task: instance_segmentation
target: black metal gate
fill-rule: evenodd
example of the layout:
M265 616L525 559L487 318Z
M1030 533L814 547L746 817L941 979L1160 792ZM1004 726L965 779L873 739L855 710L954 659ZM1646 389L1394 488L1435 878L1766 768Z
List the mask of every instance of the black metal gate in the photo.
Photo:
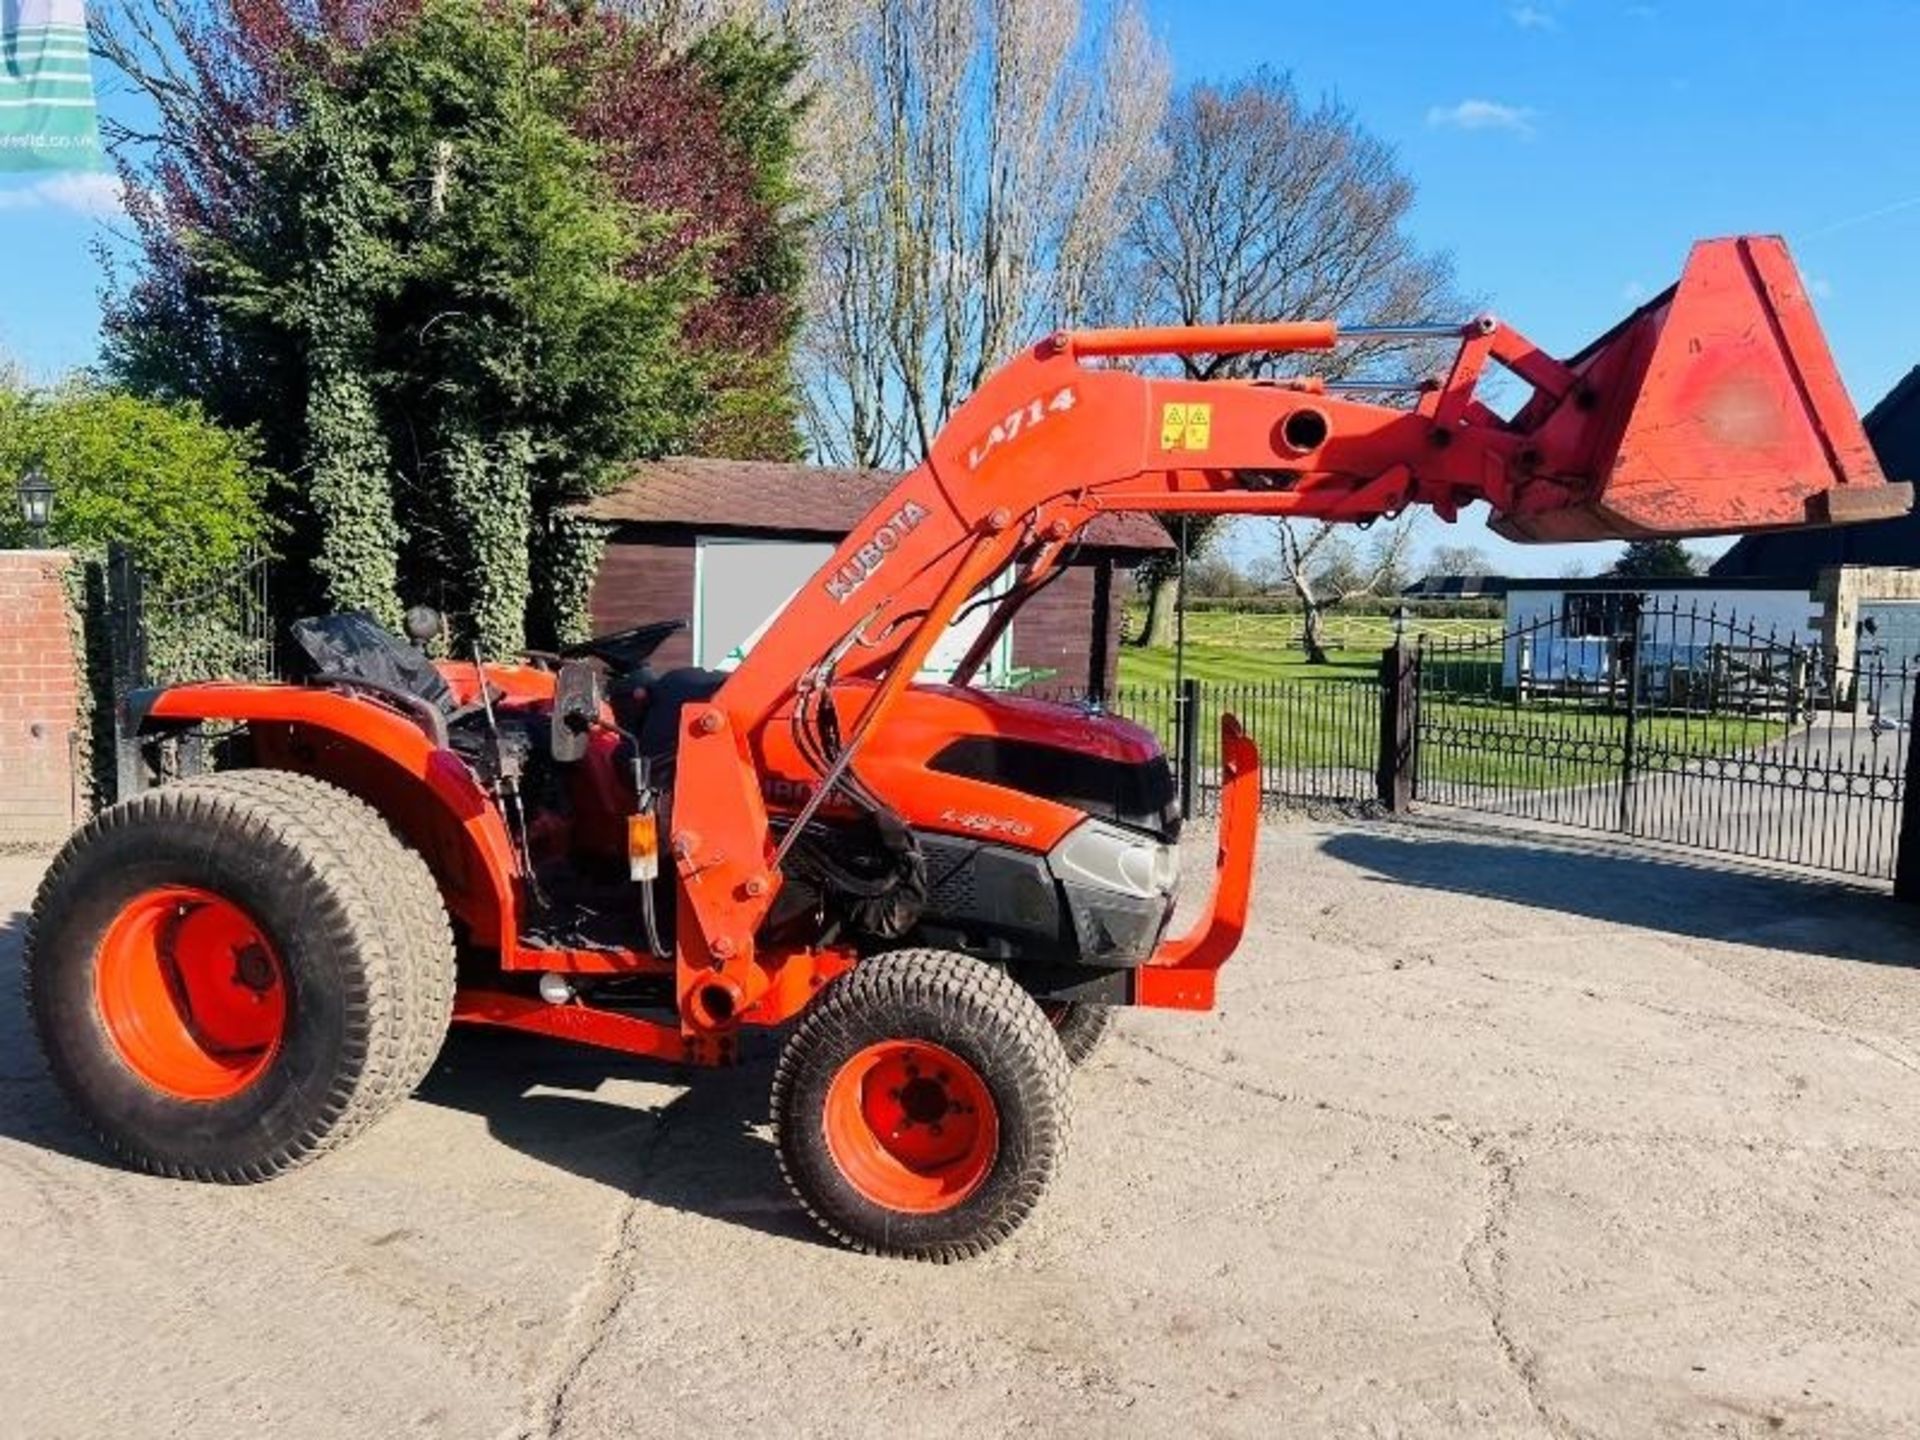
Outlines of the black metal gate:
M124 547L116 545L109 550L110 591L117 632L128 656L127 669L135 684L170 684L201 680L264 680L277 676L271 586L271 559L263 554L250 555L230 571L197 588L174 592L158 588L143 574Z
M90 742L93 793L100 804L138 789L129 750L118 742L122 702L133 689L203 680L265 680L277 677L271 587L271 558L255 554L200 588L172 593L151 583L125 545L110 544L105 565L89 567L87 608L88 620L89 681L94 693L95 731Z
M1570 594L1553 613L1495 636L1419 643L1414 706L1413 795L1418 800L1874 878L1894 876L1915 693L1916 661L1863 649L1842 655L1733 615L1624 592Z

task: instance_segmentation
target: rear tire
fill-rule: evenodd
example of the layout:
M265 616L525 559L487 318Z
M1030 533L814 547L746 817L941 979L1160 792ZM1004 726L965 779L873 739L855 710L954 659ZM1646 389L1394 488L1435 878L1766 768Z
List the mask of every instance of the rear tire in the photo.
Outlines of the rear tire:
M453 936L438 881L420 854L399 839L382 815L358 797L313 777L273 769L248 769L219 773L201 781L262 798L294 813L325 813L327 825L341 828L344 853L353 861L366 860L361 879L378 893L376 902L384 914L399 921L396 941L404 950L409 977L403 1065L395 1072L399 1099L411 1094L425 1078L444 1045L451 1024L457 976Z
M1070 1120L1070 1068L1059 1038L1031 997L1000 970L967 956L935 950L908 950L867 959L828 986L803 1016L781 1055L773 1086L772 1107L782 1168L802 1205L841 1243L872 1254L946 1262L977 1255L1014 1233L1038 1202L1063 1156Z
M1071 1064L1077 1068L1090 1058L1111 1028L1114 1020L1113 1007L1087 1002L1053 1001L1041 1003L1041 1008L1057 1032Z
M28 1009L55 1081L112 1154L141 1169L178 1178L234 1183L267 1180L340 1144L386 1112L419 1081L444 1037L452 990L452 950L446 917L426 867L363 802L309 777L261 770L195 779L138 796L102 813L66 845L42 881L29 925L24 969Z

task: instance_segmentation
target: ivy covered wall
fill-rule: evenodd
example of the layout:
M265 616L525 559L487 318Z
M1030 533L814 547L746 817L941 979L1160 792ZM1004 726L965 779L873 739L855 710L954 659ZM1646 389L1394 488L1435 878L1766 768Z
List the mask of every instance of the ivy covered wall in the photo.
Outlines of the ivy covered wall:
M503 653L580 634L600 540L569 509L615 481L628 463L677 450L790 457L799 450L788 364L800 274L791 82L802 57L791 41L728 26L679 51L622 9L554 9L530 0L357 0L322 8L215 0L198 20L171 19L170 44L107 46L108 58L144 88L161 116L152 138L122 145L139 255L108 297L107 369L141 394L190 398L227 423L256 435L277 479L268 506L282 522L280 592L288 612L361 607L394 624L407 604L428 603L449 612L455 643Z

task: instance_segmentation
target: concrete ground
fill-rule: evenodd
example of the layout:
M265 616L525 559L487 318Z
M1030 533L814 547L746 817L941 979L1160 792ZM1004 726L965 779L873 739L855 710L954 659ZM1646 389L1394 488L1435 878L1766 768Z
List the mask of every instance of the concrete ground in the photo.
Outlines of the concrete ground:
M948 1269L866 1260L821 1244L785 1196L763 1126L767 1061L690 1085L669 1072L506 1037L458 1036L422 1095L346 1151L269 1187L224 1190L144 1179L104 1165L41 1075L17 1002L18 915L0 935L0 1431L31 1436L1169 1435L1899 1435L1920 1432L1920 925L1882 895L1581 845L1428 823L1270 828L1256 922L1214 1015L1132 1014L1079 1080L1076 1143L1061 1182L1029 1228L986 1260ZM0 859L0 916L27 899L39 862Z

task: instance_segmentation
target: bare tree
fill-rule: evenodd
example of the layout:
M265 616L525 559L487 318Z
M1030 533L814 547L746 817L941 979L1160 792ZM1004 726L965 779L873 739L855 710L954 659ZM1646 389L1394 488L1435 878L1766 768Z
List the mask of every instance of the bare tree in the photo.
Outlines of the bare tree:
M1325 608L1362 596L1392 593L1398 586L1416 529L1412 513L1392 524L1377 526L1363 555L1337 526L1329 523L1299 524L1283 519L1274 521L1280 577L1299 601L1302 611L1301 646L1310 663L1327 664L1324 630Z
M1449 544L1434 547L1428 559L1427 573L1438 576L1475 575L1487 573L1491 568L1491 562L1483 550L1473 545Z
M800 360L809 436L819 457L848 464L901 466L918 461L953 409L1021 344L1105 306L1118 241L1156 167L1158 129L1167 90L1167 63L1133 0L794 0L784 8L810 51L810 178L819 206Z
M1415 193L1388 146L1364 130L1350 110L1334 102L1306 106L1288 77L1263 70L1227 85L1195 84L1176 95L1165 126L1166 164L1128 236L1129 281L1117 292L1132 299L1117 318L1156 323L1185 324L1301 318L1337 318L1349 324L1454 317L1465 307L1453 294L1449 259L1420 250L1403 228ZM1331 379L1402 373L1429 361L1417 346L1405 341L1376 341L1309 356L1187 356L1185 373L1194 378L1308 373ZM1171 634L1173 570L1149 577L1149 616L1140 643L1164 646ZM1305 578L1308 567L1290 563L1285 552L1324 554L1332 540L1320 528L1282 528L1282 569ZM1304 605L1312 605L1313 586L1295 584ZM1206 538L1197 526L1192 531L1196 551ZM1318 614L1303 631L1318 633Z

